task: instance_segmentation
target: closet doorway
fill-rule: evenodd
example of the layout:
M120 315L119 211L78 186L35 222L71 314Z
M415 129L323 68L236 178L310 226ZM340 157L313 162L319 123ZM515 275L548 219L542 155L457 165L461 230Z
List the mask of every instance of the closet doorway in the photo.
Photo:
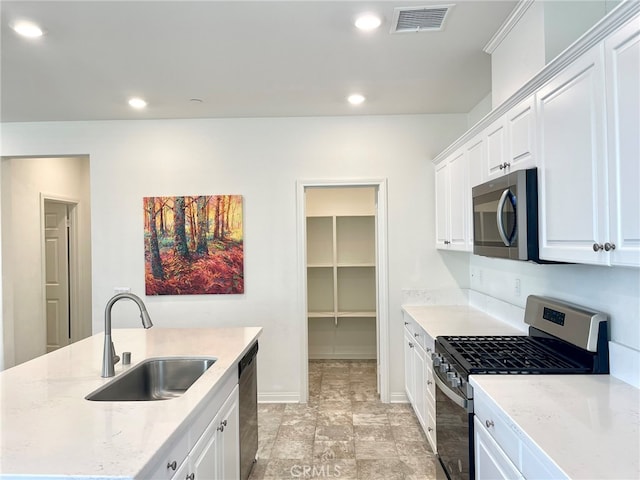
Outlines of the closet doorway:
M377 368L377 390L383 402L388 400L386 303L387 299L386 262L386 182L300 184L299 199L302 227L300 248L303 252L304 316L302 402L308 399L308 360L375 360Z

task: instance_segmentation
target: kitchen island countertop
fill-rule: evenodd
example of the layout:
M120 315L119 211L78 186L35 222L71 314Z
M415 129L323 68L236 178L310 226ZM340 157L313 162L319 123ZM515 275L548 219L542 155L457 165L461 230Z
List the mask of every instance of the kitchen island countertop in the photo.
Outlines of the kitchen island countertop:
M0 475L8 477L24 476L41 478L66 476L100 478L133 478L143 470L161 448L165 448L172 437L183 434L188 425L205 406L207 399L229 375L237 375L237 362L263 331L257 327L236 328L150 329L116 329L111 333L117 352L130 351L132 355L131 366L116 365L116 377L125 370L148 358L171 356L206 356L218 359L181 397L169 400L141 402L99 402L86 400L85 396L113 379L100 377L104 334L100 333L0 373Z

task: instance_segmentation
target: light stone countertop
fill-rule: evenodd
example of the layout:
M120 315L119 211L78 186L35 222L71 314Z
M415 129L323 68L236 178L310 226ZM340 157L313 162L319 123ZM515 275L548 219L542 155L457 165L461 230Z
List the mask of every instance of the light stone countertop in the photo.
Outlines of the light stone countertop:
M445 335L455 336L460 335L521 335L527 333L524 322L521 328L499 320L470 306L459 306L403 305L402 309L409 315L434 339L438 336Z
M640 478L640 390L609 375L473 375L470 383L490 397L518 428L525 433L526 440L541 449L570 479L633 480Z
M124 351L132 352L131 366L123 367L120 361L116 366L116 375L147 358L170 356L199 356L216 357L217 361L181 396L172 400L145 402L99 402L86 400L85 396L112 379L100 378L104 334L98 334L0 373L0 476L5 477L38 478L66 476L100 478L134 478L172 436L182 434L219 385L232 374L237 376L237 362L263 331L260 327L227 328L165 329L156 327L149 329L113 329L112 336L118 354Z

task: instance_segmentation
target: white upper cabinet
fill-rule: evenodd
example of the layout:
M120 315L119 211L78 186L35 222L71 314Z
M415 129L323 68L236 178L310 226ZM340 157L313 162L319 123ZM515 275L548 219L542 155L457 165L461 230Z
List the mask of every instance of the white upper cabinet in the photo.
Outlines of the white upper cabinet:
M534 167L536 166L535 147L535 105L533 95L512 108L483 132L486 146L485 167L481 182L493 179L516 170Z
M533 96L522 102L508 112L506 116L507 142L507 171L531 168L536 166L535 146L535 133L536 129L535 120L535 107L534 98Z
M485 175L483 181L498 177L502 175L508 171L508 166L506 150L506 126L505 117L501 117L485 130L486 156L486 162Z
M609 256L612 265L640 266L640 26L640 18L636 17L605 41L605 68L607 91L607 129L609 197L609 214L610 226L608 239L602 239L610 244Z
M607 188L604 143L605 131L603 50L600 45L588 51L552 80L537 93L537 107L539 154L539 184L540 258L547 260L600 264L607 264L607 258L594 252L593 247L595 243L604 243L607 229Z
M537 93L540 230L540 258L547 260L606 265L640 266L640 107L640 23L637 16L602 42L586 52Z
M484 182L483 170L485 167L486 143L482 136L478 136L467 143L465 146L468 158L469 174L469 179L470 187L472 188Z
M508 100L494 110L433 160L436 166L437 248L473 251L473 233L471 188L513 171L538 167L538 191L539 255L541 260L574 263L640 267L640 2L622 2L609 15L552 61ZM466 191L460 190L466 181Z
M470 251L470 226L469 222L471 203L470 197L469 172L467 157L463 148L436 166L435 176L436 192L436 248L441 249Z

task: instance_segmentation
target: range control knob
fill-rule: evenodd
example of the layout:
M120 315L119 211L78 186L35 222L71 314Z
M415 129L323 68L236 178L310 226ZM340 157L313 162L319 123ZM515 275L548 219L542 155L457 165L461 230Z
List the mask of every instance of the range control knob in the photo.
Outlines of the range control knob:
M449 364L445 362L442 362L439 366L440 373L441 372L447 372L449 369Z
M432 358L433 366L435 367L439 366L441 364L442 358L440 355L441 354L434 353L432 354Z
M451 387L455 388L461 385L461 381L456 372L450 371L448 372L447 373L447 381Z

